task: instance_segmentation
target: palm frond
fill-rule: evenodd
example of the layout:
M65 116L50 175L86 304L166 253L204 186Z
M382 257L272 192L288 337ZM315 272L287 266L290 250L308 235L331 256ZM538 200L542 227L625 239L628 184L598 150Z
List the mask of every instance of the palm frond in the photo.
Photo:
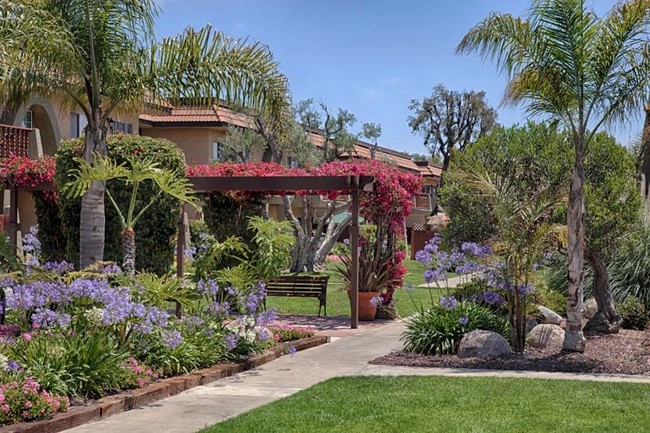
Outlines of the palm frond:
M144 73L149 79L148 85L153 93L159 93L173 101L189 104L208 105L222 101L229 103L238 103L247 107L279 115L285 109L287 102L287 79L277 70L277 64L267 46L260 43L249 43L245 40L233 40L208 25L197 31L190 27L177 37L165 38L151 50L151 57L147 63Z
M112 160L99 154L95 154L92 165L82 158L73 158L79 168L74 169L69 172L69 177L70 181L63 186L62 193L69 198L75 198L84 194L91 186L92 182L105 182L109 180L120 179L126 179L129 174L128 169L122 164L118 164Z

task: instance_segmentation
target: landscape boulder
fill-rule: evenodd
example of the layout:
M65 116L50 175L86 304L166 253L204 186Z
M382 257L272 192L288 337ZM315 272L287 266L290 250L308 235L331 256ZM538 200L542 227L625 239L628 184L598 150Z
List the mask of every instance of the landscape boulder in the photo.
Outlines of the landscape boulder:
M559 314L556 313L552 310L543 306L538 306L538 310L541 316L542 323L547 324L560 325L562 318Z
M529 344L534 347L541 348L553 347L554 348L561 348L564 340L565 332L560 326L551 324L540 324L533 328L530 333Z
M506 339L501 335L492 331L480 330L474 330L464 336L460 343L458 353L458 357L500 357L511 353L510 345Z
M585 301L584 306L583 316L586 320L590 320L595 317L597 312L598 312L598 308L596 300L592 297Z

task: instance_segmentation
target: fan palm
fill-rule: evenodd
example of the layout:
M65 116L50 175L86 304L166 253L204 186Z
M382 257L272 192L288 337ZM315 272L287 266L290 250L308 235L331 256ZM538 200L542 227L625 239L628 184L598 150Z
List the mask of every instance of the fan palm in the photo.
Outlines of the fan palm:
M499 68L506 73L509 79L504 100L509 103L525 103L530 114L542 114L561 121L570 132L575 154L568 204L568 252L569 256L567 326L564 349L583 352L585 341L582 330L584 243L584 153L597 131L604 125L624 121L630 112L642 106L650 78L650 45L647 39L650 16L650 3L646 0L630 0L617 3L604 17L599 17L587 7L584 0L533 0L528 17L524 19L505 14L493 13L470 30L457 47L459 53L477 52L483 59L494 60Z
M260 109L273 115L280 112L286 104L287 83L269 49L261 44L231 39L209 26L196 30L189 28L179 35L156 42L154 36L154 22L158 12L154 0L0 0L0 98L5 104L6 118L33 93L45 95L55 94L84 113L88 121L85 137L84 159L90 163L96 154L105 155L109 119L115 111L139 111L145 102L155 105L163 100L191 104L238 103L251 108ZM81 267L103 258L105 218L104 213L104 182L94 181L84 194L82 200L80 244Z
M171 196L184 203L194 204L193 190L190 182L184 177L170 170L162 169L152 159L132 157L126 159L128 164L117 164L107 157L100 155L95 155L92 165L82 158L74 158L79 168L71 170L69 175L71 180L64 187L62 193L71 198L75 198L84 194L97 182L105 183L110 180L116 180L122 182L131 189L131 196L128 207L125 211L120 208L107 188L106 194L116 211L122 227L122 241L124 258L123 266L126 273L133 275L135 271L135 238L134 227L144 214L157 200L163 194ZM138 202L137 198L139 186L145 182L154 182L159 191L140 209L136 209Z

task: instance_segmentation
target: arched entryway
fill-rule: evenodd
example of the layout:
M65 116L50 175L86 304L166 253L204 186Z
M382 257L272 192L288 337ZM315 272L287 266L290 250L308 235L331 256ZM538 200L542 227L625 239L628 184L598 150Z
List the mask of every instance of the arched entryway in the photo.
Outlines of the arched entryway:
M14 125L37 129L39 130L43 155L53 155L57 152L58 145L61 139L61 134L56 114L50 102L42 97L32 97L27 103L23 104L16 114ZM32 142L31 149L32 157L37 157L38 155L35 137L32 137Z

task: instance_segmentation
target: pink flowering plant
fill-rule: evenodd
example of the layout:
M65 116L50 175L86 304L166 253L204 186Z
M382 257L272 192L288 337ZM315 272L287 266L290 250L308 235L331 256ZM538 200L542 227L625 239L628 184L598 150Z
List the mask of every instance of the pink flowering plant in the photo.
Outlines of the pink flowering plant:
M66 411L69 405L69 401L67 397L63 396L56 396L41 388L40 384L31 377L6 383L0 385L0 425L7 425L19 422L45 419L49 418L59 411Z

